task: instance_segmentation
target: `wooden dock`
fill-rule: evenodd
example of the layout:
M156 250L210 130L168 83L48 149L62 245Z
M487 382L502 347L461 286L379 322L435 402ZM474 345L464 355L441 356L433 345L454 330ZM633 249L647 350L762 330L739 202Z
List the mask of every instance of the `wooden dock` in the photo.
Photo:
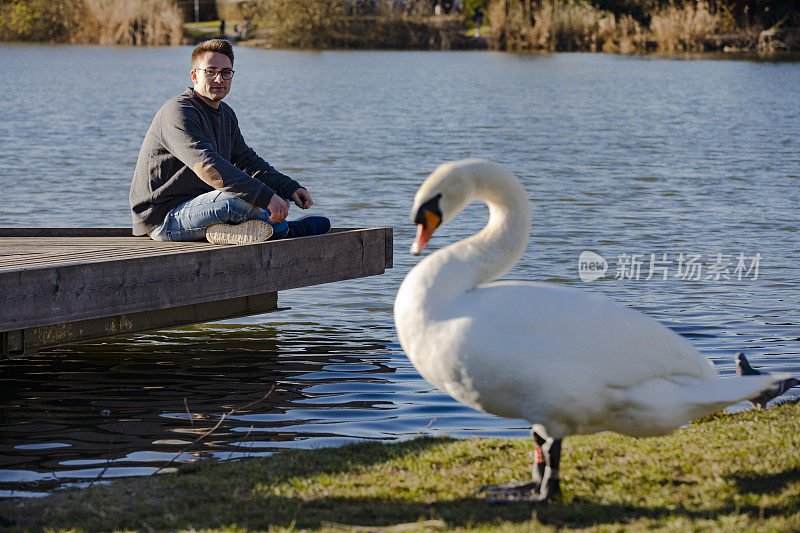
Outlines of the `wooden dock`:
M263 313L278 310L277 291L380 274L392 266L392 229L382 227L363 229L334 229L326 235L272 241L251 245L222 246L201 242L178 243L153 241L146 237L133 237L130 228L0 228L0 332L3 358L31 353L41 348L117 335Z

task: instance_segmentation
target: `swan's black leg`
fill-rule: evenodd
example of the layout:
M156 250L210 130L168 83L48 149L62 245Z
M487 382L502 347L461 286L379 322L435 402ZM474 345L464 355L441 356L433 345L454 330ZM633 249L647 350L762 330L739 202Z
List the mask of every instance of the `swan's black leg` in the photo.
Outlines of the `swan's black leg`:
M545 474L546 462L544 453L542 446L546 444L547 440L546 438L538 433L535 427L531 429L531 436L535 444L534 451L534 460L532 468L532 479L537 485L536 491L538 491L540 487Z
M541 446L545 461L544 471L537 500L541 502L544 502L560 494L560 478L559 474L562 439L549 439Z
M532 501L544 502L558 494L560 489L558 470L560 461L561 445L561 440L551 439L538 432L535 427L531 431L531 436L534 442L534 460L532 470L532 482L514 482L481 486L473 492L482 493L492 496L498 496L492 501Z

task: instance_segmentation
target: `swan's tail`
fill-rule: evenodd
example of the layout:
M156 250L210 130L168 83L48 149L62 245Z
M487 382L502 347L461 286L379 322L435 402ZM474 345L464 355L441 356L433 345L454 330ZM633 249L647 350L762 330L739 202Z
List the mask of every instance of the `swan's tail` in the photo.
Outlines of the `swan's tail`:
M763 391L758 395L748 399L752 404L758 408L764 408L769 401L783 394L793 387L800 385L800 380L793 377L777 377L775 384L770 388ZM762 372L752 367L742 352L738 352L735 357L736 365L736 375L741 377L744 376L769 375L771 374Z
M736 377L711 379L683 376L659 377L622 391L620 406L612 420L606 419L608 429L635 436L645 436L667 434L689 421L714 413L728 406L742 401L760 398L765 394L780 390L782 383L794 379L789 376L764 374L746 375Z
M760 398L769 392L777 389L782 381L790 378L786 376L759 374L725 378L703 383L694 383L684 388L689 411L691 414L690 418L695 418L706 415L738 402L755 398Z

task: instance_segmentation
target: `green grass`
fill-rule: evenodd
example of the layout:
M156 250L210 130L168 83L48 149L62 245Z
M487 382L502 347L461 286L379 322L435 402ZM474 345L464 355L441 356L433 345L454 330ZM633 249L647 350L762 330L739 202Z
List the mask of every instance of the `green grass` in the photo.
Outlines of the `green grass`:
M530 469L531 445L529 440L420 438L397 444L360 444L339 448L283 452L267 458L225 463L201 463L182 468L177 474L118 481L108 486L60 492L44 499L0 502L0 527L11 530L71 529L78 530L212 530L229 531L300 529L342 530L351 527L383 531L449 529L512 531L581 528L593 531L644 530L799 531L800 519L800 403L792 402L767 410L709 417L665 437L637 439L611 434L569 437L564 442L562 465L562 496L548 505L514 504L492 505L470 494L480 484L526 478Z
M205 21L198 23L184 23L183 28L184 37L192 41L198 41L217 37L220 24L220 20L214 20L212 21Z

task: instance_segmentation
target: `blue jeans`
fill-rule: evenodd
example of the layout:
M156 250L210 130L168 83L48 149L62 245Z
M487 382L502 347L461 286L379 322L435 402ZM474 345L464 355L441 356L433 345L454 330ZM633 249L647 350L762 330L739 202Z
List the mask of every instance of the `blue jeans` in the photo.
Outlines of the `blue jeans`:
M179 205L168 213L162 224L150 232L150 237L157 241L198 241L205 240L206 230L209 226L220 223L237 224L253 219L260 219L270 223L273 228L273 238L284 238L288 233L288 224L285 220L279 223L269 222L270 211L260 208L224 192L218 191L212 191L200 195Z

